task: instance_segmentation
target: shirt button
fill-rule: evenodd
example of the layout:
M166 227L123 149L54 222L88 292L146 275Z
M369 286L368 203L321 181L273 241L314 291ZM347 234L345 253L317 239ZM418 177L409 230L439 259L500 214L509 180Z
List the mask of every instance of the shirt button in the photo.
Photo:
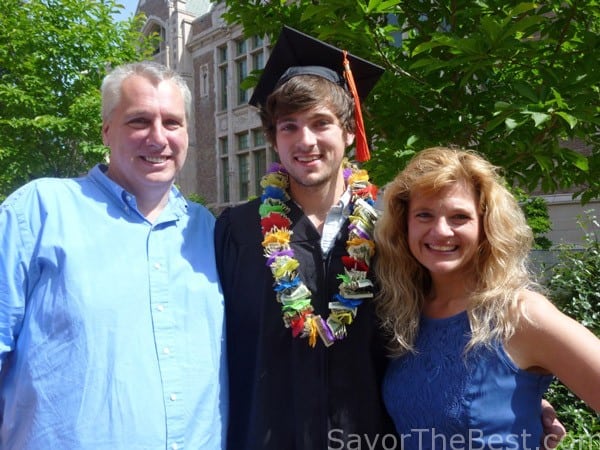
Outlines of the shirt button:
M178 446L177 443L173 443L171 446L171 449L174 450L178 450Z
M167 355L170 354L170 349L167 347L166 346L163 350L163 353Z
M177 398L176 394L171 394L170 396L170 400L173 401L175 401Z
M158 270L162 267L161 266L160 263L155 263L154 266L155 269Z
M158 305L156 309L160 312L164 311L164 306L162 305Z

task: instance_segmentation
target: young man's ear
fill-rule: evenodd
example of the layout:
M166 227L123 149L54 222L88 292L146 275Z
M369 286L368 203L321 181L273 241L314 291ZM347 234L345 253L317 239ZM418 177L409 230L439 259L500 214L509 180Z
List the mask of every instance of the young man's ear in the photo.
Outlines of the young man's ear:
M346 147L348 147L354 142L355 134L351 133L346 133L345 137L345 141Z

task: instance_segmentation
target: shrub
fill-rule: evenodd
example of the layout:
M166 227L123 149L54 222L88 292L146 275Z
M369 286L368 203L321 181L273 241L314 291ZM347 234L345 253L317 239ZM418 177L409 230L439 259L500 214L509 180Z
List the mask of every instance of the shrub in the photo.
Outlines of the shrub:
M549 269L546 283L551 299L561 311L577 320L600 337L600 291L599 287L600 273L600 243L597 236L589 230L592 226L600 229L595 216L588 214L587 220L579 219L579 224L584 232L584 244L582 249L566 246L559 247L558 263ZM547 397L557 411L560 420L566 426L568 433L558 449L571 449L600 450L600 420L598 415L570 392L561 382L555 381L552 385Z

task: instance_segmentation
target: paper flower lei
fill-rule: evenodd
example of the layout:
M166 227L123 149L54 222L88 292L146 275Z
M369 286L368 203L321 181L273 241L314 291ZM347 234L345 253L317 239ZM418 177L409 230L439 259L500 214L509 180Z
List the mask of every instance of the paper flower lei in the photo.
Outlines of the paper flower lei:
M293 337L308 338L309 346L315 347L318 334L326 346L332 345L335 341L343 339L347 334L347 327L357 315L357 309L364 299L373 297L373 284L367 276L371 259L375 252L375 246L372 238L373 228L378 215L373 206L376 195L376 187L370 183L367 171L360 169L344 160L344 177L351 191L349 226L349 236L346 245L347 255L343 256L344 273L337 276L340 281L339 291L329 304L329 315L326 320L315 314L311 302L312 293L300 278L298 270L299 264L290 245L292 233L288 216L289 208L286 203L290 198L288 193L289 181L288 174L284 167L278 163L273 164L261 181L263 189L259 211L263 236L264 253L274 278L274 285L277 301L281 304L284 324L291 329Z

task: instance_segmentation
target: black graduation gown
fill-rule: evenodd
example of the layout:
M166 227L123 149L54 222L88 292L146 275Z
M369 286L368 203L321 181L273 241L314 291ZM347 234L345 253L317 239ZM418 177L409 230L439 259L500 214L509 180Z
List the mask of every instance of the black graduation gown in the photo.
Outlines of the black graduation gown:
M350 326L347 338L326 348L319 338L315 348L309 347L307 339L293 338L290 329L284 327L280 305L275 299L272 276L263 253L259 213L260 198L245 204L225 210L217 220L215 235L217 263L225 298L230 399L228 441L228 450L318 450L330 448L345 448L350 439L356 447L360 435L361 448L382 448L378 445L369 447L376 439L381 443L386 434L392 434L393 426L386 413L381 399L380 386L386 363L384 344L380 337L372 303L367 301L359 307L356 319ZM326 318L328 314L328 303L338 291L339 280L335 277L343 271L341 256L346 254L347 222L339 234L333 249L324 260L320 246L320 235L310 221L293 202L289 202L293 233L292 243L302 279L313 294L312 303L316 313ZM388 435L386 446L393 442Z

